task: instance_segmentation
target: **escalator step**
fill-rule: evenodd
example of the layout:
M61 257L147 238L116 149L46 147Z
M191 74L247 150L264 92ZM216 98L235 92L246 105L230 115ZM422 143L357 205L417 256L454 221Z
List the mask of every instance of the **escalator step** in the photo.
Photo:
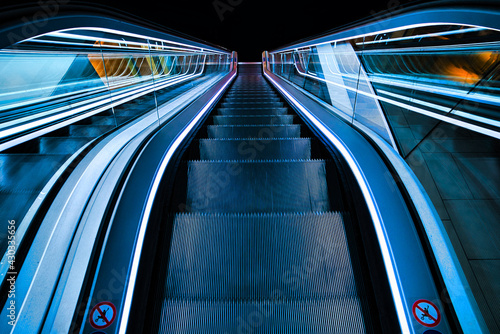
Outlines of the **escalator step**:
M245 97L225 97L223 101L229 103L257 103L255 102L262 103L268 103L281 102L280 98L276 97L270 97L266 95L266 96Z
M311 158L311 142L309 138L290 138L270 139L253 138L251 139L204 139L200 140L200 159L203 160L293 160L306 160Z
M130 117L117 117L112 115L110 116L96 116L90 117L90 118L92 125L96 125L96 126L100 125L105 126L107 125L116 126L117 122L119 125L125 121L130 119Z
M0 154L0 165L2 169L0 180L0 190L15 192L21 192L33 190L41 190L52 176L63 164L69 156L64 154Z
M266 85L259 85L261 86L252 85L242 86L234 85L229 93L257 93L261 94L272 93L276 93L273 89Z
M279 138L300 137L300 125L296 124L292 124L290 125L211 125L207 126L208 138Z
M230 301L241 300L264 300L270 298L274 291L280 291L284 299L289 300L340 298L358 298L343 222L342 214L334 212L317 213L215 214L178 214L175 219L171 245L169 266L166 283L166 299L225 300Z
M230 99L228 100L236 99L234 100L245 99L261 99L263 98L268 99L272 99L276 101L281 101L280 97L275 94L271 94L267 93L268 94L252 93L236 93L234 94L229 94L225 96L225 100Z
M328 211L330 207L326 181L325 160L277 160L270 161L188 161L187 205L195 212L305 212Z
M246 96L261 96L263 95L273 97L277 97L279 96L276 92L271 90L260 91L247 91L236 90L228 92L225 96L225 97L229 97Z
M222 102L221 105L222 107L231 108L239 108L258 107L277 108L284 107L284 106L283 102L263 102L257 101L253 100L255 101L235 102Z
M149 111L155 108L154 104L147 103L149 104L141 105L124 107L120 109L115 108L115 115L119 117L133 117L144 114Z
M248 115L246 116L213 116L213 121L215 125L234 125L257 124L293 124L294 116L292 115L264 115L260 116Z
M369 332L363 320L361 306L358 300L354 299L337 299L316 301L286 302L272 300L266 301L221 302L213 301L191 301L169 300L164 301L159 333L163 334L178 333L243 333L262 334L266 333L315 334L339 333L346 334L360 334Z
M79 137L97 137L115 128L115 126L111 125L104 125L106 126L101 125L97 126L98 125L89 126L91 125L73 125L69 126L69 134L70 136Z
M50 154L0 154L1 177L0 178L0 210L5 218L0 224L0 228L6 231L8 230L8 220L14 220L20 223L43 188L50 179L61 167L68 158L68 155ZM7 233L0 233L0 253L4 254L8 245Z
M260 107L252 108L240 108L236 109L230 108L218 108L217 111L219 115L227 116L236 115L285 115L288 111L288 107L274 108L270 108Z
M91 137L40 137L40 147L39 152L42 154L73 154L82 147L93 139L95 139Z

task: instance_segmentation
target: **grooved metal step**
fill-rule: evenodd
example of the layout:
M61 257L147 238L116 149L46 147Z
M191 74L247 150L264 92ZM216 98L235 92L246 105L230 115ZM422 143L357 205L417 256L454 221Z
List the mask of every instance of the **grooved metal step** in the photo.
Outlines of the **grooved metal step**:
M163 305L162 318L159 333L163 334L178 333L246 333L258 334L279 333L302 334L336 334L340 333L351 334L360 334L368 332L361 316L361 307L357 300L348 298L316 301L282 301L278 298L271 299L263 301L245 301L233 302L166 300Z
M40 147L39 152L42 154L72 154L88 143L94 137L40 137Z
M311 140L308 138L283 138L275 139L251 138L249 139L201 139L199 144L201 160L279 160L306 160L311 158Z
M217 113L224 116L239 115L285 115L289 109L286 107L275 108L257 107L253 108L249 107L247 108L240 108L236 109L230 108L218 108Z
M325 160L279 160L274 161L188 161L187 205L194 212L293 212L328 211L330 207L326 181Z
M166 283L167 298L177 299L218 300L264 300L271 297L274 291L280 291L283 298L287 300L321 299L328 298L354 298L358 296L343 223L342 214L335 212L314 213L221 214L179 214L175 217L171 246L169 267ZM316 263L307 263L311 259L315 259ZM307 264L308 269L302 268Z
M163 334L183 332L196 333L372 333L364 288L355 281L360 272L359 262L350 254L345 226L350 223L348 215L329 210L343 210L341 190L334 169L323 160L311 160L311 138L301 138L301 124L292 124L296 118L288 113L288 107L260 74L260 67L254 66L250 75L243 70L220 104L211 120L214 125L207 125L207 138L198 139L200 160L187 162L187 189L183 190L186 211L169 218L169 225L173 223L159 331ZM327 185L327 169L329 182L330 190ZM314 150L315 157L321 150Z
M70 136L79 137L97 137L115 128L115 126L113 125L94 125L73 125L69 126L69 134Z
M5 232L0 234L0 253L3 254L6 250L8 246L8 220L14 220L20 223L37 197L45 185L58 169L62 166L70 155L58 154L0 154L1 177L0 178L0 211L3 215L4 219L0 226Z
M231 108L242 108L257 107L278 108L279 108L284 106L283 102L270 102L248 101L243 101L241 102L222 102L221 105L222 107Z
M211 125L207 126L208 138L275 138L296 137L300 137L300 125L296 124L289 125Z
M245 95L252 96L261 96L264 94L267 96L273 97L277 97L279 96L276 92L272 90L256 91L242 91L237 90L233 91L229 91L225 96L227 97L242 96L247 96Z
M262 124L276 125L281 124L292 124L294 120L294 115L264 115L260 116L254 115L246 115L244 116L213 116L213 121L214 125L239 125Z
M268 103L281 102L280 98L276 97L267 97L257 96L253 97L243 96L241 97L225 97L223 101L229 103L247 103L245 102L252 103L257 103L255 102L262 103Z

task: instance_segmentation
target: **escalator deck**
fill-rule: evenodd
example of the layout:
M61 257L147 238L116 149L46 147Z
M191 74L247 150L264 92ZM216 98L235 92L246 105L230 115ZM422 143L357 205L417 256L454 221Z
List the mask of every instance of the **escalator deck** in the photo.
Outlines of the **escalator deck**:
M189 332L224 333L364 333L373 331L366 312L366 302L355 274L357 270L350 253L344 223L349 219L339 208L327 181L328 170L325 159L311 159L314 140L300 135L306 131L273 89L258 72L244 71L239 76L219 105L206 130L207 137L199 140L199 160L187 161L186 212L178 212L174 218L159 333Z

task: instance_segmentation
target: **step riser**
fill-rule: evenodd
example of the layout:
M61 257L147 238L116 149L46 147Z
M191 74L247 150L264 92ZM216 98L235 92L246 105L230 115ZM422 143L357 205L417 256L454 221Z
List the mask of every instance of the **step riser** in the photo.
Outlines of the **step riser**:
M188 175L187 204L193 212L309 212L326 211L330 209L326 181L325 161L271 162L210 162L200 161L188 163ZM273 187L268 186L272 183Z
M115 128L113 125L103 126L95 126L77 125L73 125L69 127L70 136L83 137L97 137Z
M311 158L311 144L310 139L284 140L271 140L249 139L247 140L200 140L200 159L203 160L290 160L306 160Z
M300 137L300 125L293 124L291 125L285 125L277 126L273 125L253 126L208 126L207 129L208 138L295 138Z
M266 103L250 102L232 102L230 103L224 102L219 106L222 108L240 109L257 108L283 108L284 106L282 102L270 102Z
M357 297L354 276L341 215L337 213L316 214L303 214L223 215L217 214L208 215L184 214L176 217L172 238L171 257L167 279L167 298L177 299L234 300L261 300L270 297L276 289L289 299L331 298L336 297L353 298ZM307 263L308 269L304 268Z
M239 92L237 93L231 93L224 96L227 98L245 98L249 97L254 98L260 98L265 96L267 98L279 98L279 96L275 93L270 93L246 92Z
M242 103L246 102L253 103L267 103L280 102L282 101L278 98L271 98L267 97L265 98L258 96L260 97L226 97L223 101L223 102L232 103Z
M227 116L248 115L284 115L288 113L288 108L284 107L280 108L267 108L263 107L261 108L240 108L236 109L228 108L218 108L217 113L222 116Z
M41 137L40 140L40 147L39 152L42 154L72 154L74 153L90 141L93 138L81 137L83 138L75 137Z
M286 303L282 302L278 291L268 299L277 303L268 302L253 302L233 303L166 301L163 306L162 318L159 334L182 333L246 333L259 334L278 333L311 334L339 333L362 334L369 332L365 327L361 314L361 307L359 301L350 299L338 299L323 301L292 302Z
M251 125L253 124L258 125L262 124L269 125L278 125L293 124L294 116L292 115L279 115L275 116L240 116L213 116L213 123L216 125Z

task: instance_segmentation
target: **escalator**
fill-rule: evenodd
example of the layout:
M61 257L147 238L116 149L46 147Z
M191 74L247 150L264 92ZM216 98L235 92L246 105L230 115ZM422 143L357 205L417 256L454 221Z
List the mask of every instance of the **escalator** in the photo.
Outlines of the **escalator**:
M3 168L4 173L0 185L0 211L9 213L9 217L18 222L30 212L29 218L38 210L37 204L33 204L38 198L43 199L45 194L44 188L54 185L58 185L51 189L51 194L55 194L64 181L63 170L69 165L75 166L84 157L86 153L108 134L119 127L145 114L174 97L182 94L192 88L192 83L175 85L144 95L101 112L56 130L14 146L0 152L0 164ZM1 232L0 237L0 250L3 254L7 248L7 234ZM30 226L31 233L36 233L37 226ZM67 174L72 171L71 167L66 173ZM197 81L202 82L202 78Z
M0 293L2 333L341 333L480 333L497 332L496 238L490 227L497 221L498 173L498 66L499 8L485 3L458 6L446 1L441 4L403 9L381 21L372 19L262 53L262 63L239 63L235 52L158 27L104 12L66 8L15 44L10 37L18 35L25 19L18 17L2 30L0 66L5 84L0 93L0 208L6 218L0 230Z
M33 201L40 193L43 187L69 157L95 139L144 112L154 107L154 100L145 96L107 110L57 130L15 146L0 153L0 157L3 166L7 166L10 171L5 179L2 191L8 193L18 191L19 195L15 197L11 196L7 197L14 203L2 202L0 206L6 213L8 208L16 207L13 217L24 217ZM37 175L27 172L28 170L36 171ZM2 239L2 252L6 248ZM137 110L137 106L141 106L142 110ZM16 181L9 184L10 180Z
M370 230L359 231L358 220L367 219L363 212L353 212L353 199L346 184L349 180L336 157L329 152L262 76L260 65L240 65L238 77L186 151L177 174L171 203L163 218L167 231L160 238L156 266L156 283L150 291L150 301L143 332L172 333L176 332L265 333L273 332L312 333L344 332L351 333L394 332L398 327L387 284L379 278L383 265L367 264L367 256L376 261L376 251L367 252L361 240Z

